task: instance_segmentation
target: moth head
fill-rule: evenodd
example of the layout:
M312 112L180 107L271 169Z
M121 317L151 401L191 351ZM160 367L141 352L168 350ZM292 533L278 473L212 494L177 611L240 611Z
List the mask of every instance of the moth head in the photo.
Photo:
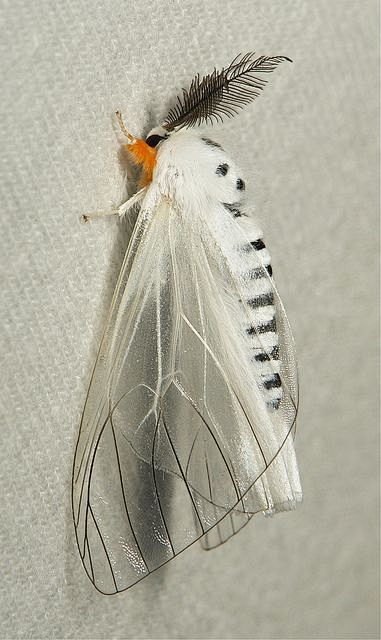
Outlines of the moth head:
M148 134L145 140L146 144L153 148L155 148L163 141L169 137L169 133L163 126L159 126L152 129Z
M157 148L160 143L168 137L168 132L162 127L156 127L150 131L146 139L137 138L128 131L124 123L120 112L116 111L116 116L118 120L121 131L126 139L126 141L123 145L129 153L132 160L136 165L142 167L142 172L140 182L140 186L145 186L152 181L153 172L156 162Z

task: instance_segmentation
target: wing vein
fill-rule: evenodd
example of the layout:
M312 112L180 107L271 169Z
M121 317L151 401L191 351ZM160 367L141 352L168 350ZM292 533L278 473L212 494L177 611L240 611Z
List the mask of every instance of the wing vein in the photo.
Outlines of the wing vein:
M118 587L116 581L113 569L109 555L104 541L97 522L90 504L88 504L88 509L90 512L94 523L98 534L101 541L102 546L106 555L108 563L116 591L118 591Z
M179 459L177 453L170 436L167 427L163 413L162 418L163 425L168 439L168 440L175 458L183 480L187 491L191 500L198 521L202 532L205 533L204 527L197 509L197 507L188 484L187 480L185 476Z
M122 493L125 510L130 529L136 545L140 555L146 568L147 572L149 572L149 570L140 546L135 532L132 523L127 504L122 474L118 447L115 432L112 415L110 415L110 421L113 438L114 441L115 451L117 459L118 471Z
M155 492L160 513L162 520L167 536L171 549L173 556L175 556L175 552L166 522L162 508L158 490L156 478L155 450L155 446L157 437L158 428L161 417L161 411L160 411L156 422L152 450L152 457L151 461L153 473L153 480Z

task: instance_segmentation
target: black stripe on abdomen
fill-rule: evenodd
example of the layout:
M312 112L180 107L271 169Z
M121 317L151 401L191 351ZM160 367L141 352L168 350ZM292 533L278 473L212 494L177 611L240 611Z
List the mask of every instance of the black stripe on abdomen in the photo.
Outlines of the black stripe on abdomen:
M274 301L274 296L272 292L269 293L261 294L255 297L248 300L247 303L250 307L255 308L261 307L264 306L273 305Z
M271 332L276 332L277 330L275 315L269 322L261 324L257 326L252 325L246 329L246 331L248 335L253 335L266 333Z
M254 279L258 279L263 278L267 275L266 272L267 270L268 275L272 276L272 269L271 265L267 265L266 267L257 267L253 269L252 269L245 274L247 278Z
M281 387L281 380L280 375L277 373L272 376L272 377L265 381L264 382L264 387L268 390Z
M270 360L271 359L275 360L279 360L279 348L276 344L271 350L269 353L262 351L254 356L254 360L258 362L265 362Z
M243 274L246 284L248 293L245 304L252 309L251 318L251 324L246 327L246 335L254 339L250 348L252 354L250 358L258 373L258 380L264 399L269 410L279 410L283 395L279 361L280 357L277 332L277 324L274 305L275 299L275 294L268 285L264 287L262 283L249 282L272 276L273 272L266 246L259 232L257 237L251 241L241 245L241 251L248 253L253 252L257 253L260 266L252 268ZM231 210L233 206L229 206L230 212L234 214Z
M277 328L275 316L269 322L262 324L258 326L258 333L276 332Z

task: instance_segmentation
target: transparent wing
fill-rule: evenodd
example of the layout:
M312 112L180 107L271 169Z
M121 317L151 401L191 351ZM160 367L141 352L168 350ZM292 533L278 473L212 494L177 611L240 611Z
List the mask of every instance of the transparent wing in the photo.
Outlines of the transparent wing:
M151 214L143 206L122 269L91 382L82 420L73 469L73 512L78 546L85 569L97 589L108 594L124 590L167 562L203 535L207 548L219 540L213 534L223 531L222 541L237 531L256 511L267 511L298 500L299 486L291 436L296 414L295 369L287 321L282 329L286 345L282 375L283 396L279 410L270 413L261 381L247 354L244 329L237 325L248 276L240 271L224 244L224 226L217 222L220 211L199 221L162 201ZM237 224L232 221L230 230L230 246L245 240ZM262 268L254 254L249 260ZM279 303L278 316L284 319L283 309ZM255 338L262 340L259 330Z
M279 411L281 424L288 431L288 426L293 423L292 434L295 435L296 415L298 404L298 390L297 369L293 339L284 309L274 285L270 255L263 241L263 235L252 216L245 214L232 224L231 218L225 219L225 226L222 221L225 211L218 211L220 224L214 228L218 244L226 255L230 254L231 274L229 289L235 302L234 317L243 317L240 324L246 338L245 348L252 366L256 367L257 381L267 405L274 426L279 423ZM291 437L286 439L278 463L285 465L278 478L287 476L293 491L284 493L280 492L278 482L272 482L270 494L272 499L264 513L271 515L276 512L294 508L297 502L301 501L302 494L293 445ZM222 544L245 526L251 519L254 512L247 513L240 510L234 509L201 539L202 546L206 549L211 549ZM237 213L236 205L224 205L224 209ZM232 299L229 306L233 308Z

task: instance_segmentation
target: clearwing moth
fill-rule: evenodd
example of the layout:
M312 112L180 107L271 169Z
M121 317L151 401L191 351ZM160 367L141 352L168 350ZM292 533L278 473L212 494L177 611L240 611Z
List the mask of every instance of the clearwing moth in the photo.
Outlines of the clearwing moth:
M238 55L227 68L194 78L188 90L184 89L161 126L154 128L143 141L130 134L117 114L131 158L141 169L140 190L116 211L122 217L135 205L139 211L117 284L84 407L73 467L72 502L76 536L82 562L91 581L100 592L110 594L125 590L169 561L199 538L205 550L218 546L240 530L256 512L273 513L294 508L302 495L293 441L298 403L297 370L291 331L273 279L269 254L248 202L244 201L245 183L238 168L220 145L196 128L231 117L263 91L266 75L288 58L247 55Z

